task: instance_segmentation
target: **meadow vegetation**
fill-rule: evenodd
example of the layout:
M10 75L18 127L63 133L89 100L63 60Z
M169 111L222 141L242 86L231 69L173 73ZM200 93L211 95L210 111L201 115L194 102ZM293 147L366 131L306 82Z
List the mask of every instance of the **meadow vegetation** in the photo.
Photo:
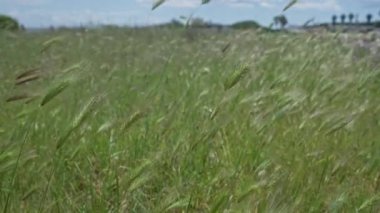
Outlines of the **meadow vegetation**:
M343 45L335 34L298 34L257 31L225 31L218 33L213 30L157 29L118 29L70 30L51 32L0 32L0 96L2 100L0 115L0 208L5 212L286 212L380 212L380 122L380 67L365 50L359 52Z

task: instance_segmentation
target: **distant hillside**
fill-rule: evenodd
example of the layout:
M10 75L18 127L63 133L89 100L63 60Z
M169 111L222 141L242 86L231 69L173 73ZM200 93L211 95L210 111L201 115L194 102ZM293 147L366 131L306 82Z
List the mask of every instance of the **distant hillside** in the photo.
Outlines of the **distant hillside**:
M246 20L248 21L243 21L235 23L229 26L232 28L235 29L259 29L263 27L256 22L252 20Z
M255 29L255 30L259 29L270 30L262 26L255 21L251 20L242 21L227 25L217 23L207 22L199 18L197 18L192 21L191 21L189 25L193 28L205 28L226 29L231 29L240 30ZM166 23L158 25L155 26L157 27L161 27L178 28L185 27L184 23L178 20L173 19L171 22Z

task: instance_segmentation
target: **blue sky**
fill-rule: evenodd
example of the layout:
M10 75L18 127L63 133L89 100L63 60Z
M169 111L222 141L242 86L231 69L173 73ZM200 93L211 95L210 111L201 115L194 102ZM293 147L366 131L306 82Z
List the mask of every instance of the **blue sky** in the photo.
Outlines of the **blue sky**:
M98 24L137 25L157 23L162 23L181 16L188 16L192 14L197 17L201 17L207 20L219 23L232 23L241 20L253 19L264 25L269 25L275 15L279 14L284 6L290 1L288 0L213 0L207 5L200 6L201 0L169 0L160 7L151 12L151 7L154 0L0 0L0 13L9 15L14 17L27 27L70 26L74 26L91 23ZM290 24L301 24L314 17L316 22L330 21L333 14L339 14L351 12L359 15L359 19L364 20L367 13L372 13L376 19L380 19L379 13L380 9L380 0L301 0L295 6L285 13L288 18Z

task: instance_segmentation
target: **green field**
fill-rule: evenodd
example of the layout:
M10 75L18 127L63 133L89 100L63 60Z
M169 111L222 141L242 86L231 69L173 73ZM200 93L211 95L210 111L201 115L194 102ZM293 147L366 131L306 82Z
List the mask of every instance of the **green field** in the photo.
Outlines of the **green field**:
M336 34L299 34L246 31L226 31L221 33L211 30L157 29L114 29L110 28L85 31L65 30L53 32L0 33L0 94L1 99L0 122L0 208L5 212L290 212L380 212L380 66L365 50L354 50L341 44Z

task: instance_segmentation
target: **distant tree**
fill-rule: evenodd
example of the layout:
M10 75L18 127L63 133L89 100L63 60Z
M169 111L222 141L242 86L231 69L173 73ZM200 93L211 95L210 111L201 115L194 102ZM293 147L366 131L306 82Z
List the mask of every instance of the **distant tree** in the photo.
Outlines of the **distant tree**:
M274 24L277 25L281 25L279 26L283 29L288 23L288 22L287 18L283 15L277 15L279 16L275 16L274 19Z
M183 27L184 25L182 22L176 19L172 19L172 20L168 25L171 27Z
M349 13L348 17L349 19L349 23L352 24L355 17L355 16L353 13Z
M372 18L373 18L372 14L367 14L367 23L370 24L371 24Z
M4 15L0 15L0 30L6 30L15 31L20 30L20 26L18 22L18 21L11 17Z
M337 15L333 15L332 18L332 24L335 25L337 24L337 17L338 19Z
M231 25L231 28L236 29L260 29L261 27L258 23L252 20L246 20L248 21L243 21L235 23Z
M346 16L347 15L343 14L339 17L341 18L341 23L344 24L345 22Z
M192 27L197 28L207 27L209 24L203 19L198 17L194 17L196 18L191 19L190 24Z

